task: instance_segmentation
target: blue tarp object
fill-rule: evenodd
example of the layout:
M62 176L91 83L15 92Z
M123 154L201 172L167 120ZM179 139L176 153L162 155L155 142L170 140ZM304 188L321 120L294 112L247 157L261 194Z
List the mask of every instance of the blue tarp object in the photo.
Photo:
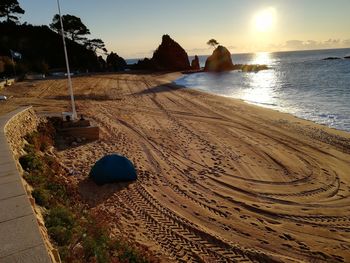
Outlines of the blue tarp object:
M95 163L90 172L89 176L96 184L100 185L110 183L125 181L132 181L137 179L136 171L132 162L125 157L117 154L110 154L112 155L107 155L102 158Z

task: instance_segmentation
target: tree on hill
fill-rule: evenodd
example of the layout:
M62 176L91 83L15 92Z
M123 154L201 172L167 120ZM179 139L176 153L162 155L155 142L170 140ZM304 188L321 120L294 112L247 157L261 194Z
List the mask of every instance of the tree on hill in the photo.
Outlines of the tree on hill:
M219 45L219 41L218 43L217 40L213 39L211 39L207 42L207 46L208 45L214 48L218 45Z
M90 40L86 40L85 44L87 48L92 50L92 51L96 52L97 49L101 50L105 53L107 53L107 49L105 47L105 43L100 39L92 39Z
M64 29L66 36L67 37L68 37L73 41L77 42L78 41L83 41L87 39L83 36L90 35L90 31L81 20L80 18L73 15L66 14L68 15L62 15L62 20ZM60 16L57 13L53 18L53 20L50 26L51 29L59 33L61 32Z
M46 26L36 26L24 24L20 25L13 23L0 23L0 61L3 61L2 71L0 65L0 78L13 75L13 66L11 60L10 49L22 54L22 59L16 62L16 73L20 75L30 72L47 73L47 71L61 71L65 70L65 63L61 36ZM69 55L69 60L72 71L80 71L85 72L87 69L91 72L104 70L96 54L82 45L67 38L66 43Z
M107 65L105 60L104 60L102 56L98 56L98 61L100 70L101 70L103 71L107 69Z
M111 52L106 58L107 66L109 69L109 70L116 71L120 71L124 70L127 65L127 64L123 58L119 56L115 53Z
M17 23L19 18L14 14L24 14L25 12L20 6L17 0L1 0L0 5L0 18L6 17L6 22L10 22Z

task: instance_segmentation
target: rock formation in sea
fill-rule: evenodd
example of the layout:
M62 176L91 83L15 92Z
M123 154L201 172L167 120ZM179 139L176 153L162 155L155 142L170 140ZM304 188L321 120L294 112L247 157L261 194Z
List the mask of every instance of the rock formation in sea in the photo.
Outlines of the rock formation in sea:
M191 62L191 69L194 70L198 70L200 69L200 65L198 56L196 54L194 58Z
M163 70L186 70L190 69L190 66L188 56L185 50L176 42L168 35L163 35L162 39L162 43L160 45L154 53L152 59L158 69Z
M223 46L219 45L213 52L213 54L207 58L204 70L207 71L217 72L228 71L235 69L231 58L231 54L228 50L228 49Z
M323 59L324 60L338 60L342 58L337 57L328 57Z
M137 69L156 70L163 70L176 71L187 70L191 69L187 53L183 48L168 35L163 35L162 42L159 46L155 51L152 58L150 59L145 58L144 60L140 60L133 68Z

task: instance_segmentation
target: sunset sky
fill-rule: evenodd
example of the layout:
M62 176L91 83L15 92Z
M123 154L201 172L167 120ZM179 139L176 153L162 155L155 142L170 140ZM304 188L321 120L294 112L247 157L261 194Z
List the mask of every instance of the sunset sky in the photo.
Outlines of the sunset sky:
M117 0L105 0L101 1L89 0L61 0L62 14L71 14L80 17L91 31L91 38L101 38L106 44L109 51L113 51L126 58L136 58L150 56L161 40L161 36L167 33L187 50L189 55L200 54L207 54L211 52L206 43L210 38L214 38L227 47L233 53L268 51L297 50L350 47L350 21L349 16L350 0L266 0L219 0L215 1L211 0L131 0L127 1ZM19 0L20 5L27 12L21 18L21 22L26 22L37 25L44 24L48 25L57 11L56 0Z

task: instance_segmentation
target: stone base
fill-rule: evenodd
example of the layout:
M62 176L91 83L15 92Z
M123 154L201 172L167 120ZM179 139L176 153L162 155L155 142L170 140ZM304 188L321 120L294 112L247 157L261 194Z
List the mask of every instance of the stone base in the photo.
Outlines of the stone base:
M72 127L59 129L59 134L65 137L70 137L83 138L83 137L87 139L88 140L98 140L99 138L99 127L95 126L90 126L86 127Z

